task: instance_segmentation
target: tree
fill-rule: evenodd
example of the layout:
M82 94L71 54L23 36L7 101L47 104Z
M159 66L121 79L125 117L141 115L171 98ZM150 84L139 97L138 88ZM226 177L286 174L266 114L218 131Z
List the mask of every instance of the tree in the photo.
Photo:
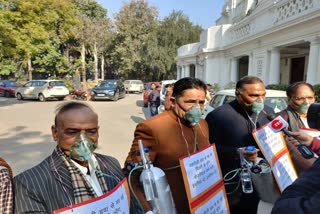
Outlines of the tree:
M143 59L150 55L150 50L151 46L157 46L156 38L154 34L157 28L157 20L158 14L157 9L148 5L147 1L141 0L132 0L123 6L120 11L115 17L116 32L116 36L114 40L113 52L111 57L115 66L114 67L120 74L124 78L138 78L142 77L146 70L145 69L151 65Z
M173 10L170 14L161 21L158 30L157 37L159 49L160 59L161 65L159 66L167 72L163 75L170 79L174 78L177 69L175 61L175 58L177 54L177 49L181 46L191 43L197 42L201 33L203 30L200 26L194 25L190 22L188 16L184 15L182 11L175 11Z

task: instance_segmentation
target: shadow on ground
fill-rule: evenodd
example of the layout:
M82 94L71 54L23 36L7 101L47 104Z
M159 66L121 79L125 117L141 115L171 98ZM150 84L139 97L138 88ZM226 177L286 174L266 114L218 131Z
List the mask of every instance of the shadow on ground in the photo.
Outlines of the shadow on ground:
M41 132L26 131L23 129L27 128L23 126L19 126L5 133L1 134L0 139L1 144L0 145L1 156L8 162L12 169L15 175L16 175L38 164L50 154L51 154L53 150L56 145L53 141L51 135L41 133Z

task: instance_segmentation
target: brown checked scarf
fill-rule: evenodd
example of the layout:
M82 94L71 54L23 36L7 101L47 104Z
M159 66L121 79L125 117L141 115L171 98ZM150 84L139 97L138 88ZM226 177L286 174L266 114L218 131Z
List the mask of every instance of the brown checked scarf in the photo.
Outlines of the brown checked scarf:
M97 197L97 196L94 190L90 184L82 173L69 159L61 150L61 149L57 147L57 152L59 156L60 156L70 172L73 189L75 201L76 204ZM101 188L103 193L107 193L108 192L108 188L103 175L102 174L99 165L97 164L95 172Z

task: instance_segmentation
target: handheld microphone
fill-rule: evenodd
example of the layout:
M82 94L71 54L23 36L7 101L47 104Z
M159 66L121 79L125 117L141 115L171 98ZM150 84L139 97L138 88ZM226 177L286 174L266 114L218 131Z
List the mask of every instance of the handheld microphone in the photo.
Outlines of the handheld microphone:
M298 150L305 159L310 159L314 157L314 154L312 150L306 145L300 142L297 138L297 137L291 135L288 131L286 127L283 127L281 130L286 136L291 137L297 140L299 144L298 148L297 148ZM264 111L263 111L266 115L268 119L268 120L272 121L273 120L277 117L276 115L272 113L268 114Z

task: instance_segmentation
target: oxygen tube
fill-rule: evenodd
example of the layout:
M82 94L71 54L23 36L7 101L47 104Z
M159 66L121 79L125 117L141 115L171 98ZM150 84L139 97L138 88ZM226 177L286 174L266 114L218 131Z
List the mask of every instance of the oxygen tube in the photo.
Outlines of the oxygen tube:
M177 214L175 207L171 192L170 187L167 181L164 171L157 167L154 167L149 158L148 154L144 150L143 143L142 145L142 140L138 140L139 149L143 165L143 170L140 176L140 182L142 183L146 199L152 208L152 212L155 214Z

